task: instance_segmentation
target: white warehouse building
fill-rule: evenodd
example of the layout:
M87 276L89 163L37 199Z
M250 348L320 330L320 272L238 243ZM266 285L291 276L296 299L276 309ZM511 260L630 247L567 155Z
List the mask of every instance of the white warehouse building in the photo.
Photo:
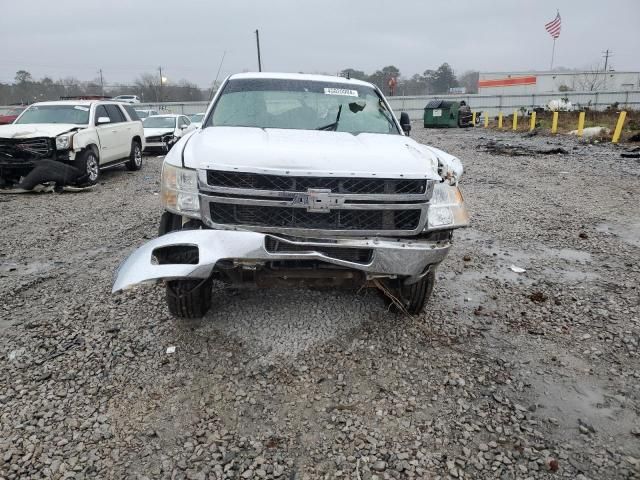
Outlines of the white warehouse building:
M604 71L597 72L591 71L565 71L561 72L488 72L479 74L478 89L478 94L491 95L525 95L571 91L635 91L640 90L640 72Z

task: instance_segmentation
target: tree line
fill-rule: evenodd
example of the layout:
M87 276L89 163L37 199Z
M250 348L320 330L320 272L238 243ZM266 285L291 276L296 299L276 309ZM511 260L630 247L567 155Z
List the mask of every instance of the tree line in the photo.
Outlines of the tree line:
M386 94L391 94L389 82L392 78L396 80L393 95L411 95L448 94L451 88L464 87L467 93L477 93L477 86L480 72L468 71L457 77L452 67L446 61L435 70L427 69L421 74L415 74L409 78L403 78L399 69L393 65L384 67L371 74L367 74L363 71L350 68L344 69L339 74L343 76L363 80L375 84Z
M108 85L97 79L81 81L73 77L68 77L55 80L48 76L36 80L27 70L18 70L12 83L0 83L0 105L28 104L39 101L57 100L64 97L96 95L113 96L128 94L140 96L142 102L173 102L204 101L210 98L210 89L202 89L187 80L181 80L177 82L165 81L161 82L159 74L143 73L130 85ZM415 74L408 78L403 77L399 69L393 65L387 66L370 74L351 68L346 68L339 73L343 76L368 81L378 86L385 94L404 95L447 94L450 88L464 87L467 93L477 93L478 72L469 71L457 77L449 63L444 63L435 70L426 70L421 74ZM393 77L395 84L392 93L389 87L389 82Z
M99 95L112 96L129 94L139 96L143 102L173 101L177 102L209 100L209 92L186 80L176 82L164 81L161 85L159 76L148 73L144 73L137 78L132 85L107 85L96 79L89 81L81 81L73 77L69 77L55 80L47 76L37 80L28 71L20 70L15 74L13 83L0 83L0 105L28 104L39 101L58 100L63 97Z

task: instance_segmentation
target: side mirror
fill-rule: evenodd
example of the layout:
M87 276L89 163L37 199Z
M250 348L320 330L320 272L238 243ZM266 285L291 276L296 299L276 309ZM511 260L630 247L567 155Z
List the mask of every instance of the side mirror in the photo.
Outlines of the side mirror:
M186 125L183 125L179 128L182 130L184 130L188 128L188 125L184 124Z
M111 122L110 118L108 117L99 117L97 120L97 125L106 124Z
M411 130L411 123L408 112L402 112L400 116L400 124L402 129L405 133L405 134L409 135Z

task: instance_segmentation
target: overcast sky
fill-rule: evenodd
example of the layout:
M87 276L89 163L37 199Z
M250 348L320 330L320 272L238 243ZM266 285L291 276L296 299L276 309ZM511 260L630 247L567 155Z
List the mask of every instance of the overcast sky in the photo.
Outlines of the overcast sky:
M101 67L107 82L131 83L142 72L156 72L159 65L171 82L184 78L203 86L209 85L215 77L222 55L227 51L220 77L233 72L257 70L254 30L259 27L264 70L274 71L335 73L347 66L370 72L390 64L397 66L405 76L435 68L446 61L459 73L469 70L495 71L546 70L549 66L553 40L543 26L554 18L559 7L562 18L562 32L556 46L556 65L572 68L585 68L603 61L601 52L608 48L615 52L609 63L617 70L640 70L640 0L538 0L532 1L510 0L401 0L319 0L312 2L304 0L0 0L0 81L11 82L17 69L25 69L38 78L48 74L54 78L73 76L82 80L94 79Z

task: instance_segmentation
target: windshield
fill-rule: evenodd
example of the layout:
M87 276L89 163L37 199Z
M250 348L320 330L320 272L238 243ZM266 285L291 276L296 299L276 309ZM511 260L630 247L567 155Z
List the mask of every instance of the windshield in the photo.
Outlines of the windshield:
M143 119L149 116L149 112L144 110L135 110L139 118Z
M119 99L133 99L134 97L135 96L127 95L121 95L114 98Z
M275 79L237 79L228 81L216 104L213 114L210 116L206 126L238 126L247 127L337 131L355 134L368 133L399 134L400 133L392 119L392 115L381 98L373 88L357 84L335 83L318 81Z
M204 115L205 114L195 114L190 117L190 120L193 122L202 122Z
M175 128L176 122L176 117L171 117L151 116L143 119L143 128Z
M34 105L25 110L21 116L16 120L15 124L69 124L86 125L89 121L89 106L79 105Z

